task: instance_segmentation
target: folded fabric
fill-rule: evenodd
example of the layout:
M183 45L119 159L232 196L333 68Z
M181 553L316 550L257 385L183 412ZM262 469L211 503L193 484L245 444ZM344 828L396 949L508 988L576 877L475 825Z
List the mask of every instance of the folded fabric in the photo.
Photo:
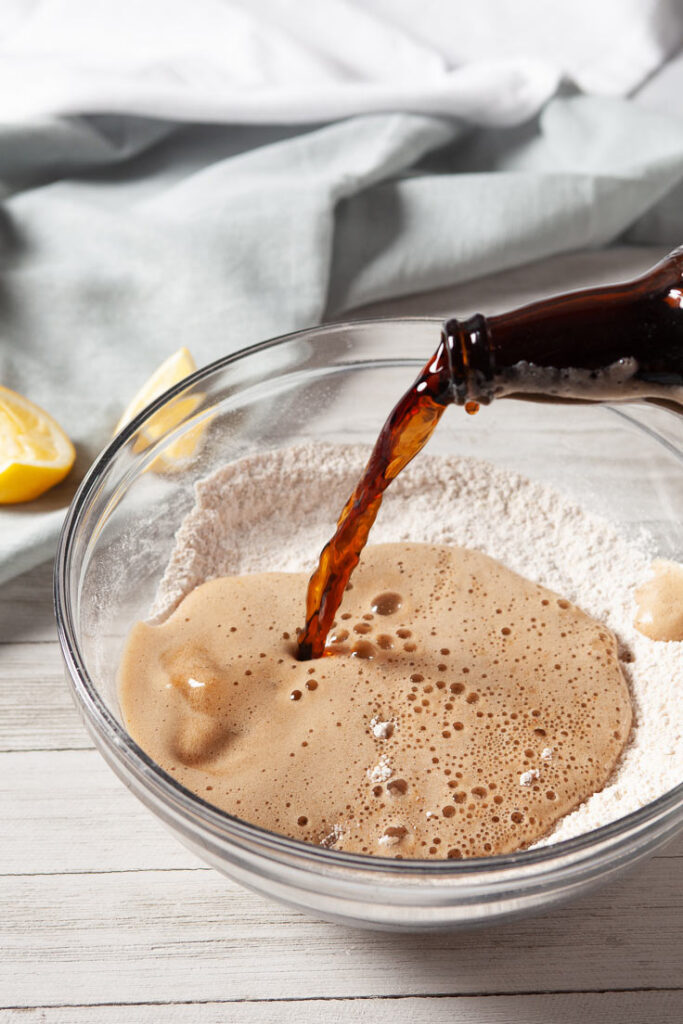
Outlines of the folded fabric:
M602 246L627 234L638 241L667 243L683 225L675 204L683 184L683 118L638 107L632 100L553 94L560 73L579 63L578 44L563 51L564 66L538 63L541 37L530 32L530 56L520 60L505 52L458 67L426 30L403 25L406 4L382 4L324 3L330 24L292 14L302 6L263 0L244 6L197 0L181 34L170 28L174 3L117 3L120 24L105 1L48 0L38 4L14 4L0 12L0 334L0 382L27 395L54 415L75 441L79 458L68 481L32 504L0 509L0 582L52 554L66 505L84 471L109 438L122 409L151 371L179 345L188 345L200 365L259 340L317 323L358 304L457 282L573 249ZM664 4L640 4L645 51L651 56ZM347 33L358 26L358 45L340 68L330 34L335 26ZM300 122L387 107L388 93L403 112L366 113L323 125ZM28 82L34 59L43 69L34 89L8 91L8 83ZM221 116L243 124L181 124L163 117L172 114L196 121ZM130 48L120 48L134 12L141 12ZM235 16L242 32L226 42L220 28ZM233 83L227 91L215 81L216 68ZM68 109L81 116L47 116ZM601 15L597 35L607 39Z
M679 7L675 0L569 0L526 0L520 5L505 0L478 0L474 5L447 0L219 0L155 0L13 0L0 10L0 122L7 124L55 114L124 113L174 119L238 123L300 123L397 110L462 117L483 124L517 123L533 114L552 95L561 76L568 77L586 92L619 96L632 90L677 49L683 38Z

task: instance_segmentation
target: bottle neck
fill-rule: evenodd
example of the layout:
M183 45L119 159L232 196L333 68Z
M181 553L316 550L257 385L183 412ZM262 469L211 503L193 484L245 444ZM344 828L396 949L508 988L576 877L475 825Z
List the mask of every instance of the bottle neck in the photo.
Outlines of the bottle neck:
M489 404L494 396L496 372L496 365L489 330L487 318L481 314L475 314L463 322L451 317L443 326L443 339L448 357L451 385L451 400L458 405L465 405L469 400L482 404Z
M452 401L461 405L471 402L488 405L495 398L513 395L541 397L552 400L612 401L648 398L683 404L683 251L677 250L642 279L626 284L571 293L490 318L477 314L463 321L449 319L444 326L444 341L449 360Z

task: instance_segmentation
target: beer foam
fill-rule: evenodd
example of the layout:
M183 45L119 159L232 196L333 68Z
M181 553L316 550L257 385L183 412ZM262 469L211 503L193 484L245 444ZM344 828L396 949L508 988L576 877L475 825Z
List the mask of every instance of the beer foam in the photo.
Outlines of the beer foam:
M648 578L651 556L645 544L624 538L613 527L550 488L475 459L422 455L389 487L371 538L376 542L411 541L462 545L489 554L513 570L567 597L615 633L622 656L622 670L630 686L635 712L635 728L617 769L603 788L561 819L541 844L569 838L607 823L648 803L682 781L683 706L678 694L683 667L683 643L654 643L633 629L633 587ZM307 444L251 457L229 465L197 484L195 506L182 525L152 613L152 620L161 623L200 582L222 575L278 570L310 572L343 502L353 488L369 452L368 447ZM379 648L399 640L387 632L375 636ZM298 611L288 630L302 624L302 611ZM554 758L549 745L541 751L541 760ZM340 636L349 620L337 623ZM439 814L432 806L425 814Z
M270 830L325 845L352 852L376 854L389 845L392 856L458 858L516 851L545 835L560 818L605 785L628 739L632 717L628 687L620 668L615 636L567 600L511 571L482 553L456 547L401 543L367 547L339 611L349 628L347 641L329 645L327 658L298 662L288 628L299 611L307 575L275 573L220 578L197 587L162 625L139 624L133 631L122 664L120 697L132 738L180 782L222 808ZM396 644L383 650L375 642L377 634L395 636ZM556 753L551 763L543 760L542 752L549 738Z

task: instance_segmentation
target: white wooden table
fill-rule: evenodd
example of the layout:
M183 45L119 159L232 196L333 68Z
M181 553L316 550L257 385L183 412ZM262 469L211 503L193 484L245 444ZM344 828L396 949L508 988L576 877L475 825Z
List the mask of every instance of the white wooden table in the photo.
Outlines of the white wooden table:
M50 567L44 565L0 589L0 1022L84 1024L271 1022L470 1022L478 1024L573 1022L680 1024L683 1018L683 837L619 882L548 916L469 933L412 936L354 931L310 919L242 890L189 855L123 787L92 747L74 709L63 677L51 610ZM382 307L381 311L436 312L506 306L540 291L582 283L602 267L603 279L648 265L650 253L552 261L532 274L521 270L492 281Z

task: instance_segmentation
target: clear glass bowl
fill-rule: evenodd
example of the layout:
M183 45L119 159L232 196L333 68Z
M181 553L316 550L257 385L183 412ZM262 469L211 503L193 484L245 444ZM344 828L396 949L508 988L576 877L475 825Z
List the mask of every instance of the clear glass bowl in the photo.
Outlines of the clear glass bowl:
M116 691L116 671L128 627L147 614L173 543L174 534L193 501L192 484L226 462L251 454L310 440L372 442L390 408L436 345L440 322L429 319L362 321L306 331L248 349L206 367L154 403L112 442L90 470L74 501L63 528L55 569L56 615L67 675L84 721L102 755L125 784L200 858L246 886L315 915L349 924L405 930L465 927L543 910L607 881L654 850L683 826L683 784L640 810L586 835L536 851L461 861L399 861L333 851L272 834L218 810L174 781L133 742L123 726ZM645 526L662 557L682 558L683 418L655 406L558 406L503 400L473 418L451 409L430 443L431 452L472 454L554 485L631 534ZM149 430L150 418L162 408L171 410L162 425Z

